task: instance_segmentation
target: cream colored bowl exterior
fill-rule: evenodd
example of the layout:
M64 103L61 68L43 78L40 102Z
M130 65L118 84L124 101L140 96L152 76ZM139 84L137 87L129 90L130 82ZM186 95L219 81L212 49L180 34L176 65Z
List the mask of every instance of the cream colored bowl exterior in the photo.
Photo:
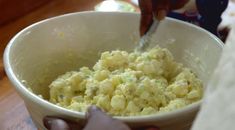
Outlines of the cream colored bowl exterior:
M101 52L107 50L120 49L132 51L139 39L138 34L139 14L134 13L94 12L82 12L78 13L68 14L45 20L32 25L19 32L9 43L4 54L4 63L7 74L11 82L23 99L34 122L39 129L44 129L42 122L43 116L50 115L62 117L78 121L80 123L84 123L84 113L70 111L52 104L30 92L26 87L30 86L35 93L48 97L48 89L47 85L58 75L70 70L73 70L85 65L92 66L95 62ZM167 18L160 26L153 38L152 46L158 44L162 47L167 47L173 54L176 60L182 62L187 66L191 67L203 81L206 84L217 63L221 53L223 44L218 38L206 31L193 25L173 19ZM195 117L200 105L200 101L182 109L167 113L140 117L114 117L126 122L132 126L155 125L159 126L163 130L187 130Z

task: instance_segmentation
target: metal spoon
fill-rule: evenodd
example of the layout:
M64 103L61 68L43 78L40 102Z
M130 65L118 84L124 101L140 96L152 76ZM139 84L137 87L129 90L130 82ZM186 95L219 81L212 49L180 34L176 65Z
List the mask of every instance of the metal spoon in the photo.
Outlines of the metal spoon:
M137 46L136 50L141 52L146 50L146 47L147 49L150 43L151 38L153 33L155 33L159 25L160 21L158 20L154 17L153 20L153 22L150 28L145 35L143 35L140 39L138 46Z

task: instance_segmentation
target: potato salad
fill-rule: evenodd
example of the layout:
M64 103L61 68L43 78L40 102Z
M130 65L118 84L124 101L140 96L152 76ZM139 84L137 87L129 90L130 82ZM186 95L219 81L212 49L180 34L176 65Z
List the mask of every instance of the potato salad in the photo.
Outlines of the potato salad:
M116 50L111 52L107 51L102 53L100 58L93 67L94 68L83 67L78 71L74 71L68 72L60 76L49 85L50 91L50 102L62 107L72 110L81 112L85 112L90 105L96 105L111 115L116 116L131 116L155 114L158 113L172 111L193 103L201 99L203 94L203 90L202 81L198 79L196 75L188 68L184 67L181 63L176 62L169 50L157 46L145 52L140 52L136 51L129 53L125 51Z

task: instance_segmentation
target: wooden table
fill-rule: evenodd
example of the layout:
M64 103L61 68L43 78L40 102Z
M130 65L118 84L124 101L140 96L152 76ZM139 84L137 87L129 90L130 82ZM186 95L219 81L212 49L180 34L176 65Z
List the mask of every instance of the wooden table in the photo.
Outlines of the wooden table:
M32 122L30 117L24 105L23 100L19 96L11 85L8 79L3 71L2 58L4 49L9 40L18 32L22 29L31 24L46 18L54 16L72 12L89 10L93 10L94 6L102 0L49 0L39 7L35 8L30 12L23 16L22 16L15 20L11 21L4 25L0 26L0 57L1 55L0 62L0 130L37 130L37 129ZM16 8L12 8L13 11ZM9 1L15 1L11 0ZM34 1L37 2L37 0Z

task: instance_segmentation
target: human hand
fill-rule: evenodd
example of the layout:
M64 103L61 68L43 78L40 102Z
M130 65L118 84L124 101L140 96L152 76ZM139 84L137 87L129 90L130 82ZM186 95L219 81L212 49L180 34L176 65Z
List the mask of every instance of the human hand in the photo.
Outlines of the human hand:
M130 130L130 129L127 125L122 122L118 120L114 119L103 112L98 108L94 106L91 106L88 110L88 112L86 116L87 118L87 123L85 127L83 129L82 126L74 122L59 118L53 117L45 117L43 121L44 122L44 126L49 130ZM154 127L147 127L145 128L139 128L135 130L159 130L158 128Z
M143 36L148 30L152 24L153 20L153 16L154 17L159 20L160 20L164 19L168 12L168 11L178 9L183 7L189 0L139 0L139 5L141 12L140 29L140 35Z

